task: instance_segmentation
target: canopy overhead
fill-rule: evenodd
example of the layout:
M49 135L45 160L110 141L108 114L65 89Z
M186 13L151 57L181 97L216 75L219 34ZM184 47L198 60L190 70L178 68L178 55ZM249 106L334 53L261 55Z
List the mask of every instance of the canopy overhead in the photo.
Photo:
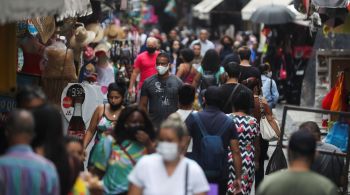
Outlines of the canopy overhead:
M283 5L288 6L294 0L251 0L241 11L243 21L244 20L249 20L256 9L260 7L273 4L278 5Z
M311 2L315 5L319 7L330 8L346 8L348 0L312 0Z
M29 0L31 1L25 0L8 0L6 1L2 1L0 8L0 23L8 23L31 18L46 16L52 16L57 14L61 20L66 17L77 16L81 16L86 15L91 13L91 6L89 0Z
M193 16L198 18L202 20L206 20L210 19L210 11L214 9L217 6L225 0L203 0L193 8Z

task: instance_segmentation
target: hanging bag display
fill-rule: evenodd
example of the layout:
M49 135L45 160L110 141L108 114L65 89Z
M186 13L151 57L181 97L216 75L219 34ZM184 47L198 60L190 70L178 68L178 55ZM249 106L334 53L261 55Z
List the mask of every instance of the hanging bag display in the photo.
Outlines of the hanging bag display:
M326 110L330 110L332 105L333 100L335 92L335 87L333 87L330 91L324 98L322 102L322 108Z
M260 132L261 134L263 139L267 141L273 141L278 139L280 134L280 130L278 124L279 123L275 120L276 125L277 123L277 129L274 129L271 125L266 116L266 114L264 108L264 107L261 96L260 98L259 96L260 108L261 117L260 122Z
M268 163L266 170L266 175L267 175L274 172L278 171L282 169L286 169L288 167L286 158L285 158L282 147L282 143L279 142Z

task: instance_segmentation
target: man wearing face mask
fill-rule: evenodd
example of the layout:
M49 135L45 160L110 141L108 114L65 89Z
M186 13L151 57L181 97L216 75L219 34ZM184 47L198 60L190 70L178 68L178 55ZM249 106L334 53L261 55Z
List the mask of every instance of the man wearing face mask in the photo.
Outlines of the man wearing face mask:
M137 76L140 74L140 79L139 83L137 87L137 90L142 88L142 86L145 80L150 77L157 73L157 71L154 65L156 61L156 58L159 53L159 51L157 51L158 46L158 41L157 39L153 37L149 37L147 40L146 45L146 51L139 54L135 60L132 74L130 80L129 87L129 91L128 89L129 95L130 95L134 93L134 88L136 81Z
M160 53L157 57L156 62L156 69L158 74L146 79L142 87L141 92L140 107L149 113L152 121L155 127L158 128L163 120L164 120L172 113L176 112L178 104L178 91L183 84L181 80L177 77L175 75L171 75L169 71L170 65L170 58L168 54L164 53Z

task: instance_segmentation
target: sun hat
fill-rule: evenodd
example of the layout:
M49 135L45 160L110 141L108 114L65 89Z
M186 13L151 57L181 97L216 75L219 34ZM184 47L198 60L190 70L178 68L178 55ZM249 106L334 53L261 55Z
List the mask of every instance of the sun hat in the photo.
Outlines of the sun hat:
M124 30L120 27L115 24L110 24L105 30L105 36L106 36L108 40L121 40L126 38L126 36Z
M96 46L94 50L95 52L95 54L99 52L103 52L107 53L111 48L111 44L110 44L107 42L103 42L101 43L100 43Z
M86 29L87 31L91 31L95 33L95 39L91 42L95 43L98 43L99 42L103 39L104 35L104 31L100 24L98 23L92 23L88 25L87 24Z
M87 31L82 25L75 30L74 34L70 40L70 46L73 48L82 48L93 42L96 36L96 34L95 33L91 31Z

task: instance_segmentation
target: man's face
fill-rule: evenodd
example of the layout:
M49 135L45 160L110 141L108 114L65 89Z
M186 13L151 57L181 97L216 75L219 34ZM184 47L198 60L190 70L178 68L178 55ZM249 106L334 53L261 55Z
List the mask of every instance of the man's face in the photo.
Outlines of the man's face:
M171 40L176 40L177 36L177 32L175 30L171 30L173 31L170 31L169 36Z
M205 31L201 31L199 37L201 41L206 41L208 37L208 33Z
M156 41L148 41L146 45L147 47L152 48L157 48L157 44Z
M193 47L193 51L195 56L200 56L201 52L201 47L197 45L194 45Z
M167 58L165 57L161 57L157 58L156 62L156 66L160 66L167 67L169 64L169 62Z

